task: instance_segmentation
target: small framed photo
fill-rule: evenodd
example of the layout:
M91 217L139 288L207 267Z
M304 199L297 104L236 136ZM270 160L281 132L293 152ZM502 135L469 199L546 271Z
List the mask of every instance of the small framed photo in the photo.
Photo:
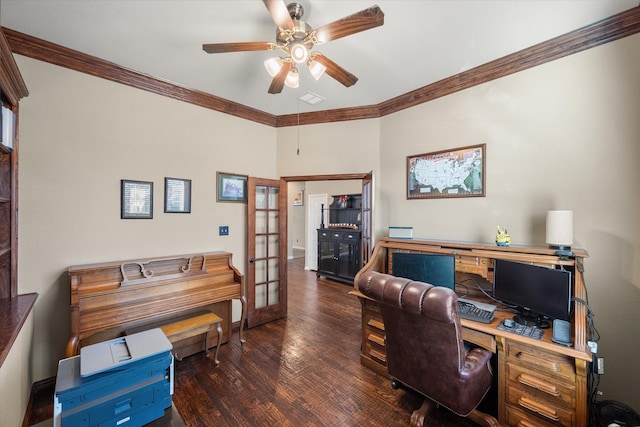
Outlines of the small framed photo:
M293 201L293 206L303 206L304 204L304 190L300 190L296 195Z
M153 182L128 180L121 180L121 219L153 219Z
M486 144L477 145L410 156L407 156L407 188L406 199L412 199L450 198L461 197L485 197L485 152Z
M248 176L222 172L217 172L217 202L247 202L247 182Z
M165 187L164 210L165 213L191 213L191 180L165 177Z

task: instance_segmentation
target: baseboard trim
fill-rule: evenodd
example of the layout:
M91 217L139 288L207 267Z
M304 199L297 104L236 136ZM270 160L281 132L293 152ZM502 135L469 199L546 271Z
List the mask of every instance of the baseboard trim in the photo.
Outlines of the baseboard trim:
M22 427L28 427L32 425L31 421L32 417L34 399L37 394L46 390L54 390L55 386L56 379L55 377L51 377L33 383L31 389L29 399L23 420Z

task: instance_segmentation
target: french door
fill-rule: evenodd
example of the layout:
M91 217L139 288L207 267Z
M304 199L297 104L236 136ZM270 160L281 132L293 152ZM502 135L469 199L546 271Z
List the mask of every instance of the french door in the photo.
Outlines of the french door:
M374 190L373 171L372 171L362 177L362 224L361 231L362 263L362 267L368 262L373 251L373 239L372 235L373 223L373 194Z
M287 185L278 180L249 177L247 182L248 200L248 252L247 257L248 261L247 272L245 279L247 290L247 324L249 328L287 316L287 259L286 254L287 246L286 213ZM286 209L279 209L282 205Z

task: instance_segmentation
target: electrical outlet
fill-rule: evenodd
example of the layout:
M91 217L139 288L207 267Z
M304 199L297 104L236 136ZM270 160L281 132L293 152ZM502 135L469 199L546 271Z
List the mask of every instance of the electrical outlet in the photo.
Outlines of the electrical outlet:
M603 375L604 373L604 358L602 357L598 357L597 362L597 372L598 374Z
M222 236L228 236L229 234L229 226L219 226L219 235Z

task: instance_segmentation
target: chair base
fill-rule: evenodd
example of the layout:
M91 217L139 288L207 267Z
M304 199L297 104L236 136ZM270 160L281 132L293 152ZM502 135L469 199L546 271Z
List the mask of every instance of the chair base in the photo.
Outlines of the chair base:
M413 412L411 416L410 423L410 427L423 427L425 420L435 407L435 403L426 398L421 407ZM500 425L496 419L492 416L475 409L466 417L470 420L477 424L488 427L500 427Z
M412 414L410 420L410 427L423 427L425 418L428 416L431 411L435 408L435 403L428 399L425 400L419 409L415 410Z

